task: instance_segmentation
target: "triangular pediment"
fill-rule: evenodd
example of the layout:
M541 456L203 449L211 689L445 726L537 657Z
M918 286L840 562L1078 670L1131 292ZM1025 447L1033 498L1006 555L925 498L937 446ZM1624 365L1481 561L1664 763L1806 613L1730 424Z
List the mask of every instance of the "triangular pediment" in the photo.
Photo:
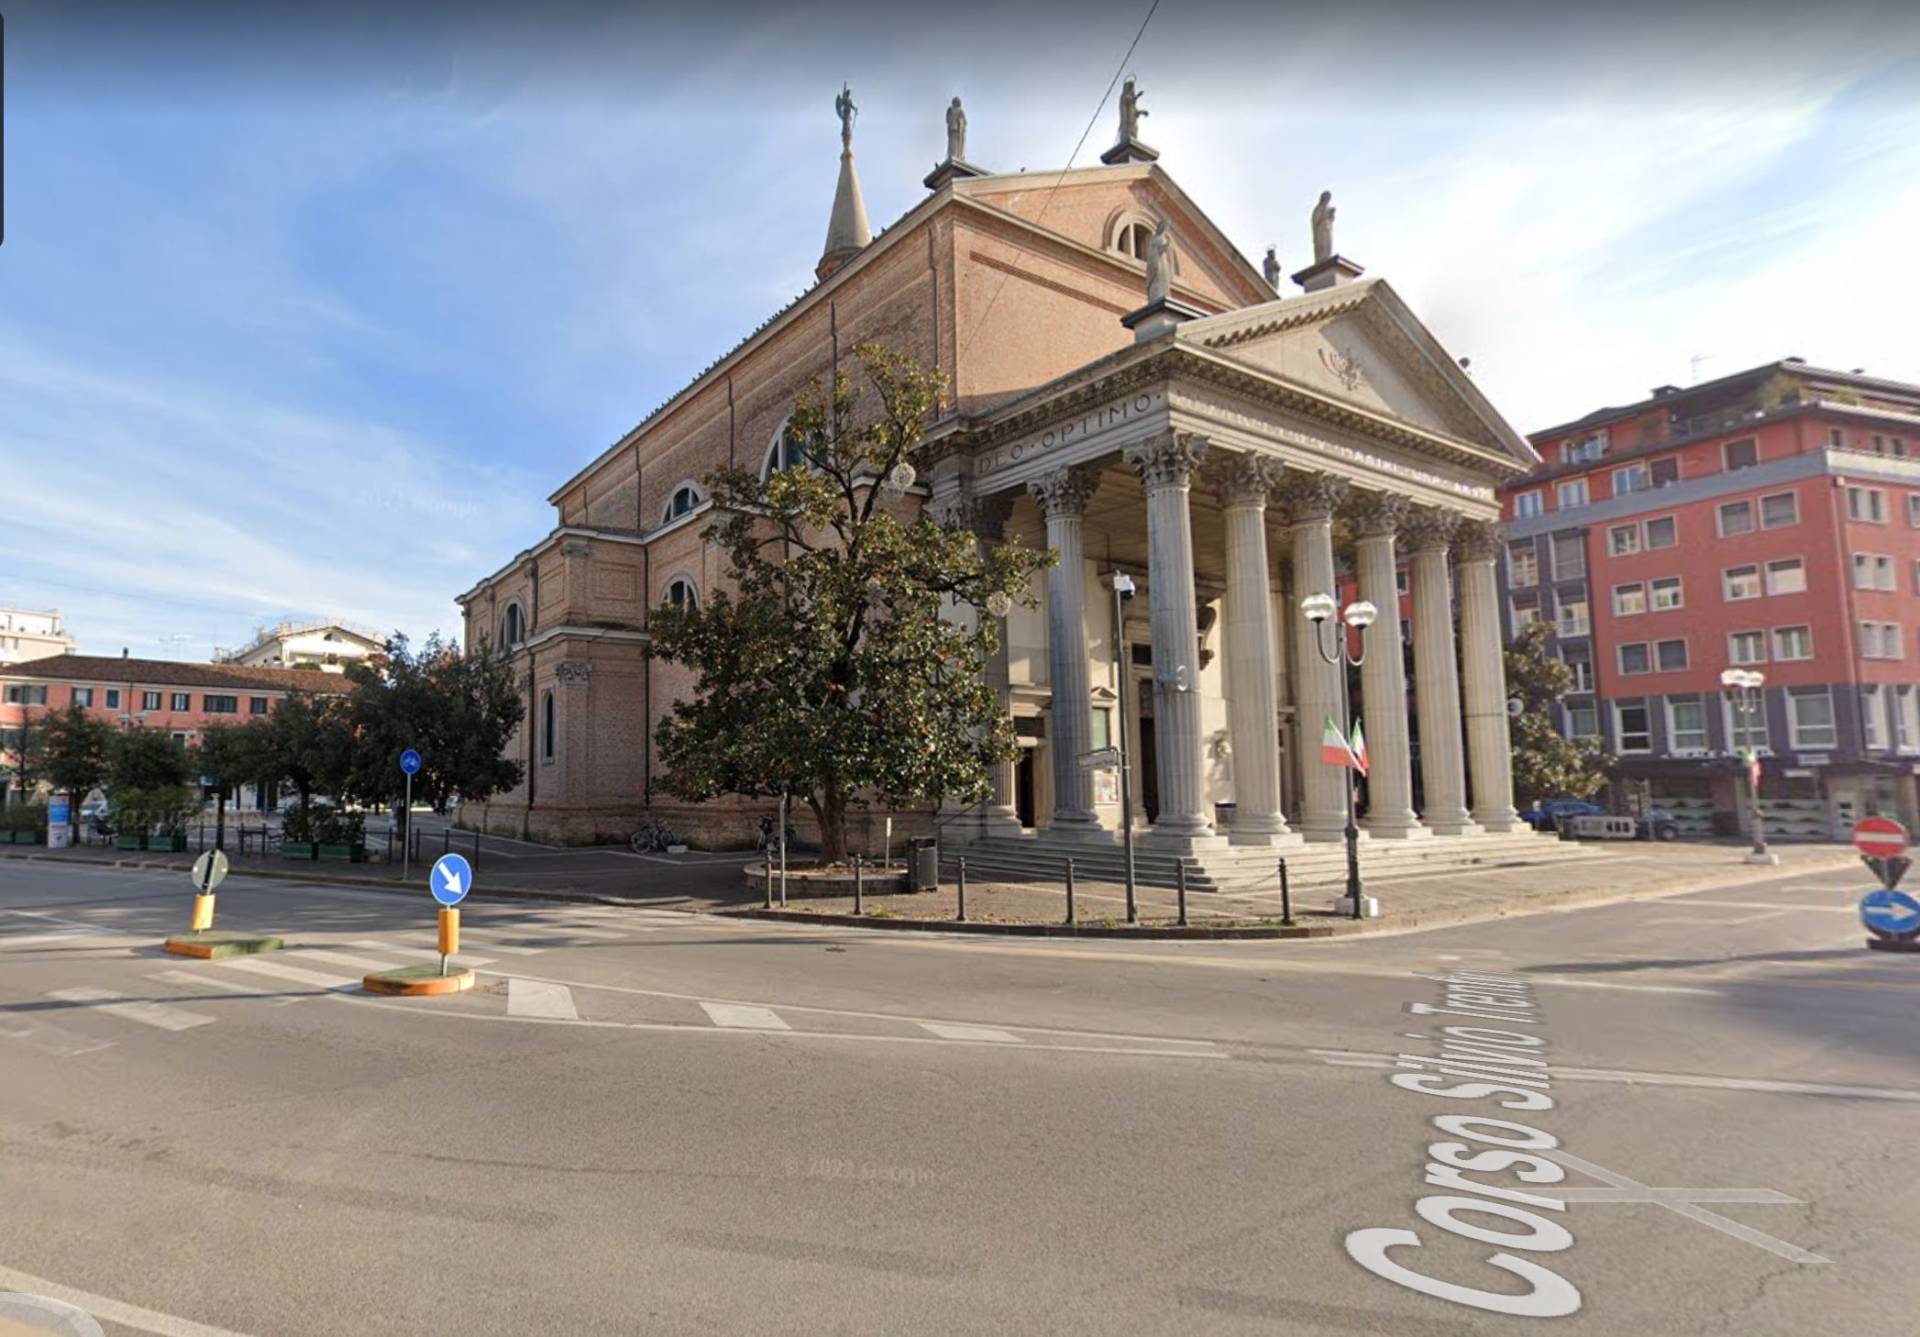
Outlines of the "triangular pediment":
M1453 436L1530 468L1539 462L1530 445L1496 410L1459 365L1382 279L1367 279L1188 323L1178 328L1178 339L1375 414L1384 414L1430 432Z

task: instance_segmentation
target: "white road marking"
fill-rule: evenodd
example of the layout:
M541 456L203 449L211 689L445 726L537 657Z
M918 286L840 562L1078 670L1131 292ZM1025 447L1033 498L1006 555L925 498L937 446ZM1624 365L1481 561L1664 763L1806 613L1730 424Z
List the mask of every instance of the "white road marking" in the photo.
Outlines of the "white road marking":
M13 1291L48 1297L82 1309L94 1318L162 1337L245 1337L238 1333L128 1304L0 1266L0 1283Z
M361 986L361 979L323 973L250 957L219 958L215 964L227 969L239 970L327 990L358 990Z
M1583 1159L1561 1148L1541 1153L1553 1161L1596 1179L1627 1195L1611 1201L1657 1204L1671 1211L1794 1262L1806 1264L1824 1264L1831 1260L1700 1207L1692 1189L1652 1187ZM1788 1205L1800 1201L1780 1195ZM1737 1201L1755 1201L1751 1197Z
M243 984L222 979L210 973L196 973L184 970L169 970L149 974L147 978L179 987L193 989L210 988L266 1001L272 1006L284 1006L299 1002L299 998L291 998L263 991L262 987Z
M1010 1044L1024 1043L1020 1037L1006 1031L989 1027L959 1024L931 1022L920 1022L919 1026L942 1039Z
M508 992L508 1015L568 1020L577 1020L578 1014L570 990L565 986L510 977Z
M389 957L382 959L329 949L311 948L283 950L278 956L283 958L344 967L366 971L384 971L396 968L400 963Z
M770 1009L765 1007L701 1001L699 1005L717 1026L731 1028L786 1031L791 1029L788 1023Z
M126 995L87 986L50 991L49 996L63 1001L94 1004L96 1010L145 1025L169 1031L180 1031L215 1022L216 1018L175 1006L144 1001L126 999Z
M355 948L381 952L388 955L417 960L429 960L437 963L441 959L437 950L396 945L376 940L357 940L347 945ZM492 964L495 958L460 953L452 958L456 963L471 968Z
M65 1057L91 1052L114 1046L116 1042L87 1036L41 1021L24 1022L9 1020L0 1023L0 1037L20 1043L54 1056Z
M462 935L463 941L471 941L476 943L487 951L508 955L538 955L548 948L516 945L500 941L493 936L469 932L463 926ZM521 936L535 936L529 934Z
M1799 1094L1920 1103L1920 1091L1852 1085L1706 1075L1550 1066L1547 1074L1561 1080L1742 1091L1779 1094ZM1395 1063L1390 1055L1356 1051L1312 1049L1308 1051L1330 1066L1381 1069L1391 1069Z
M96 929L70 929L66 931L36 934L0 936L0 947L25 947L45 943L68 941L78 938L102 936L105 931Z
M1668 902L1668 908L1686 908L1694 906L1735 909L1766 910L1778 913L1805 912L1831 913L1854 915L1858 911L1852 906L1818 905L1785 905L1700 899Z

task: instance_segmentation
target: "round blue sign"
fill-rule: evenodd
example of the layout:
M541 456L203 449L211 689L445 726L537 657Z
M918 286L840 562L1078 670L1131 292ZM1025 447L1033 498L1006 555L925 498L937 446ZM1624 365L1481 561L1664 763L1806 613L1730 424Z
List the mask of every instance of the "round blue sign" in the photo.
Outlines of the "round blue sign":
M422 760L417 750L409 748L402 753L399 760L400 769L407 775L411 776L418 773L421 768Z
M1865 894L1859 903L1859 912L1866 927L1879 936L1899 938L1909 937L1920 931L1920 900L1902 890L1878 889Z
M471 890L473 878L471 867L464 857L455 853L447 853L437 860L431 870L429 879L431 895L442 905L451 907L460 903Z

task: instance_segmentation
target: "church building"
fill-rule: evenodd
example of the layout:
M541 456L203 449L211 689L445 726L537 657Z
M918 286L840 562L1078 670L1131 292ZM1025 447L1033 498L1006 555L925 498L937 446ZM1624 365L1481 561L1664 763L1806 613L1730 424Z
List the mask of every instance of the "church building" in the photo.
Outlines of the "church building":
M857 108L842 90L840 170L815 285L552 491L554 530L459 596L469 647L509 647L528 706L514 749L527 768L521 787L467 808L492 831L562 839L620 836L652 818L702 846L747 844L766 803L647 801L658 768L653 727L692 686L683 669L647 656L650 609L704 598L724 576L723 555L701 537L710 518L704 478L729 462L783 467L787 415L805 383L851 365L856 344L882 342L947 372L953 402L928 431L911 496L943 523L1059 552L1058 565L1036 578L1037 610L1013 607L991 672L1022 746L979 808L931 815L947 841L971 841L983 869L1076 849L1097 870L1118 846L1119 777L1086 755L1126 744L1143 857L1179 858L1219 886L1272 867L1275 853L1337 858L1346 818L1345 768L1322 761L1323 732L1349 709L1331 635L1302 616L1307 595L1366 600L1378 608L1351 689L1369 757L1360 817L1370 857L1477 858L1524 837L1513 807L1495 558L1500 551L1496 489L1539 461L1391 287L1336 252L1331 196L1312 209L1313 261L1285 282L1272 250L1256 269L1139 139L1140 94L1128 80L1117 139L1096 167L1000 175L968 161L960 100L947 108L947 154L926 179L927 196L876 238L869 224L851 145ZM1115 576L1131 578L1133 598L1115 598Z

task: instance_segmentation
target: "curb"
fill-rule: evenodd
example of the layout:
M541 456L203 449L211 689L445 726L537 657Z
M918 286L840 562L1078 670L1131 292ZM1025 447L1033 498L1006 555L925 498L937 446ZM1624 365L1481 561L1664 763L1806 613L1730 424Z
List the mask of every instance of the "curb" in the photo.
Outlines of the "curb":
M278 951L284 948L284 940L278 936L244 935L216 931L197 934L179 935L167 938L164 943L164 949L167 953L205 960Z
M369 973L362 979L363 987L369 992L392 996L441 996L470 990L475 984L474 972L468 968L455 968L443 976L431 963Z
M1128 927L1056 923L1040 924L976 921L905 919L757 908L708 910L717 917L869 928L1048 937L1181 939L1273 939L1328 938L1352 931L1329 925L1263 926L1150 926Z

